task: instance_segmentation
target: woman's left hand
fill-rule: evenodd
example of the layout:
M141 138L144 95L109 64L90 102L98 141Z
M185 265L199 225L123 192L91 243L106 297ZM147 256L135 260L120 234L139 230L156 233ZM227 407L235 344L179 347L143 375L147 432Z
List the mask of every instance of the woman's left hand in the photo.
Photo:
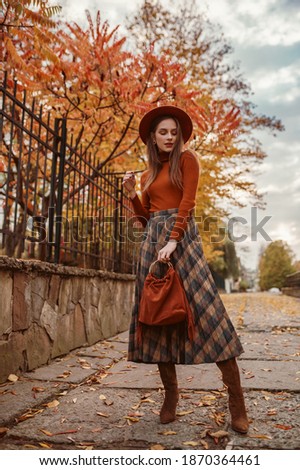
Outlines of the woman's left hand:
M158 260L163 261L169 261L170 259L171 254L174 252L177 246L177 241L175 240L170 240L158 253Z

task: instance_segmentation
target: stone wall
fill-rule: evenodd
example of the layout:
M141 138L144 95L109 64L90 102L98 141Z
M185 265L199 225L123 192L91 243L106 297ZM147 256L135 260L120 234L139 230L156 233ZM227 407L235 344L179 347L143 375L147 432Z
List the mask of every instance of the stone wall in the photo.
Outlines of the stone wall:
M134 282L135 276L55 265L43 262L15 259L0 256L0 382L4 382L10 373L21 371L28 371L47 363L51 360L83 345L91 345L99 340L107 338L128 329L134 294Z

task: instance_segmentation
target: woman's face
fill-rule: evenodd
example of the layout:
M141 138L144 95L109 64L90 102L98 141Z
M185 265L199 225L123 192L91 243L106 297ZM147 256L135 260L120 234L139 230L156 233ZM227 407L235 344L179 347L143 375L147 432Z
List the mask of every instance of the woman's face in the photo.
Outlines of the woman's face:
M163 120L158 124L154 133L154 140L156 143L159 151L170 152L172 151L176 142L177 138L177 126L175 121L171 117Z

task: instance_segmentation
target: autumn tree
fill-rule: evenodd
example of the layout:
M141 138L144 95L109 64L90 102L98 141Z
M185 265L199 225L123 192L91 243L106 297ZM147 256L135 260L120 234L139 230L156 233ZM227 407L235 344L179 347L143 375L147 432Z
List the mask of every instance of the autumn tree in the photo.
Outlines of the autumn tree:
M262 290L267 290L273 287L282 288L286 276L295 272L295 268L293 265L293 253L287 243L281 240L278 240L270 243L261 256L259 264L259 285Z
M18 79L23 88L31 89L35 87L37 76L42 75L43 65L43 61L54 60L51 47L54 42L60 41L55 34L56 21L55 17L61 10L60 6L49 5L49 1L35 0L0 0L0 7L2 14L0 18L0 28L2 43L1 59L4 65L3 70L7 70L10 80L14 78Z
M254 137L254 131L262 130L274 133L284 128L278 119L255 114L254 104L249 100L251 89L241 75L237 66L230 65L228 59L231 49L216 25L211 24L199 10L195 0L188 2L176 2L176 8L157 0L144 0L134 17L128 21L127 26L136 50L145 51L153 49L157 56L163 54L182 64L186 71L181 87L198 92L191 95L183 105L191 115L195 124L194 139L191 144L200 156L202 170L201 187L197 203L200 213L207 216L213 213L221 217L229 214L225 209L224 202L243 207L241 195L247 195L249 202L262 205L262 201L253 179L254 169L266 156L259 141ZM178 103L176 90L169 89L169 98ZM162 83L166 92L168 83Z

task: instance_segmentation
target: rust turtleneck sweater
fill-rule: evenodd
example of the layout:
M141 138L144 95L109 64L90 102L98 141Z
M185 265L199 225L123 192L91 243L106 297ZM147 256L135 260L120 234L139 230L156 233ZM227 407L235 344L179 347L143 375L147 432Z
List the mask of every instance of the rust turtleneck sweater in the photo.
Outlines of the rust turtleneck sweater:
M178 241L183 237L187 224L188 217L191 211L195 206L196 193L199 179L199 164L197 158L190 151L184 151L180 158L180 165L182 173L182 178L183 188L182 190L172 183L169 175L169 157L168 153L161 153L160 158L162 163L162 167L157 177L145 192L144 189L148 174L148 169L141 175L141 180L142 202L137 195L132 200L132 202L135 213L145 227L151 213L158 211L174 208L178 208L178 214L172 231L170 235L170 239L175 239Z

